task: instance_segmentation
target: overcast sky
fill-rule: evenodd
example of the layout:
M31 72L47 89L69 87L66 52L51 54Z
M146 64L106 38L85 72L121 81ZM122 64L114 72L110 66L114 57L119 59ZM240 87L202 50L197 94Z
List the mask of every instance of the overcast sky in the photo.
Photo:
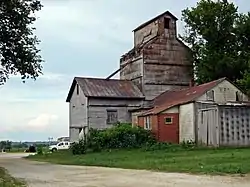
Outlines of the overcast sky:
M175 15L181 19L181 12L184 8L194 6L197 0L88 0L42 0L44 7L38 14L39 18L36 24L37 29L36 33L41 41L40 47L42 51L41 53L45 61L44 66L44 75L40 77L37 81L30 80L23 84L20 79L16 77L9 79L5 85L0 87L0 139L8 139L16 141L31 140L47 140L49 136L55 138L68 135L69 114L68 107L68 103L65 102L68 91L74 76L106 77L119 67L119 59L121 55L129 50L132 46L133 39L132 30L142 23L167 10L171 11ZM250 1L246 0L235 0L241 12L245 12L249 11ZM179 19L178 26L179 33L182 32L183 23Z

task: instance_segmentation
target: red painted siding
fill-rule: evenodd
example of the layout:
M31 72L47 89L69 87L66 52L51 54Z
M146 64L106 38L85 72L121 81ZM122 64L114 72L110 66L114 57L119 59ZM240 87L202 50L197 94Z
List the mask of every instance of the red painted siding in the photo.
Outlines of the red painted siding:
M144 117L138 117L138 126L142 127L143 129L144 125Z
M156 115L152 115L150 116L151 118L152 132L157 139L158 139L159 134L158 129L158 116Z
M167 113L165 114L159 114L158 117L158 131L159 135L158 136L158 140L164 142L179 143L179 114L177 113ZM165 124L165 118L167 117L171 117L172 119L172 124Z
M157 140L161 142L168 142L175 143L179 143L179 114L177 113L169 113L165 114L151 115L150 118L152 129L152 131L156 137ZM144 118L146 117L138 117L138 126L143 127L144 127ZM168 117L172 117L172 124L165 124L165 118Z

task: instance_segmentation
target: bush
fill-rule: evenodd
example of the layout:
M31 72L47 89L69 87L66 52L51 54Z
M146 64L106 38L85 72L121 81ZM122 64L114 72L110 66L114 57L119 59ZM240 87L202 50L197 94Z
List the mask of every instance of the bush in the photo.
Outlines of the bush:
M37 150L37 154L40 155L44 154L43 153L43 147L42 146L38 146Z
M36 151L36 147L34 145L30 145L28 151L31 153L35 153Z
M86 152L86 144L84 140L83 139L78 142L75 142L71 144L70 149L71 152L75 155L85 154Z
M79 154L85 154L87 150L91 152L98 152L102 150L116 149L137 148L141 148L146 151L163 150L171 151L175 151L183 149L187 150L196 148L195 142L189 141L185 141L180 144L174 144L161 142L157 142L154 136L151 131L144 129L140 127L134 127L130 124L118 124L106 130L89 129L89 132L86 137L86 141L81 140L77 143L73 143L70 148L71 151L74 155Z
M134 127L133 128L131 124L118 124L108 129L102 130L90 129L89 132L87 140L87 148L95 152L100 151L103 149L112 149L131 148L138 148L151 143L151 144L155 142L155 140L151 132L140 127Z

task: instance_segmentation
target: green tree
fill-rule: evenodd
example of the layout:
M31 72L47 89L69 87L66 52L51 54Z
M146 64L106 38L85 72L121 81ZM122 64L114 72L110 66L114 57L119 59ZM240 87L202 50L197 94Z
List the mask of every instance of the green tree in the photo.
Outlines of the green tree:
M6 141L1 141L0 144L0 149L6 149L10 151L10 150L12 147L12 142L8 140Z
M39 54L40 50L37 48L37 44L40 42L33 32L34 32L35 28L31 25L36 21L35 12L41 10L42 6L39 0L0 0L0 84L4 84L9 77L9 75L15 75L20 74L23 81L29 78L36 79L42 72L42 67L41 63L44 62Z
M0 149L5 149L7 144L7 142L5 141L1 141L0 144Z
M193 53L194 64L195 68L194 70L197 83L202 83L224 77L228 77L231 81L239 83L241 82L241 86L246 88L246 83L242 80L248 80L249 73L249 60L250 24L250 18L249 14L245 15L238 12L238 9L234 3L230 3L226 0L220 1L204 0L200 0L195 7L189 8L182 11L182 18L185 23L185 35L180 37L189 45Z
M10 151L12 147L12 142L8 140L6 141L6 145L5 149L9 150Z

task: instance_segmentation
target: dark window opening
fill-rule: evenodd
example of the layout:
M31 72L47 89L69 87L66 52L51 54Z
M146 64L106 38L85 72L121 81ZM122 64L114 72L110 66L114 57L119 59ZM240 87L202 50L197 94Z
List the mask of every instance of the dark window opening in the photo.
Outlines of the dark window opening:
M164 27L165 29L169 29L170 27L170 19L168 18L164 18Z
M118 115L117 110L107 110L107 124L116 124L118 121Z
M76 86L77 91L77 95L79 95L79 85L77 83L77 88Z
M237 91L236 92L236 101L243 101L243 94L241 92Z
M237 90L236 95L236 101L239 101L239 94Z
M167 124L168 125L173 123L173 118L171 117L166 117L165 120L165 124Z
M82 129L83 128L79 128L79 135L81 133Z

